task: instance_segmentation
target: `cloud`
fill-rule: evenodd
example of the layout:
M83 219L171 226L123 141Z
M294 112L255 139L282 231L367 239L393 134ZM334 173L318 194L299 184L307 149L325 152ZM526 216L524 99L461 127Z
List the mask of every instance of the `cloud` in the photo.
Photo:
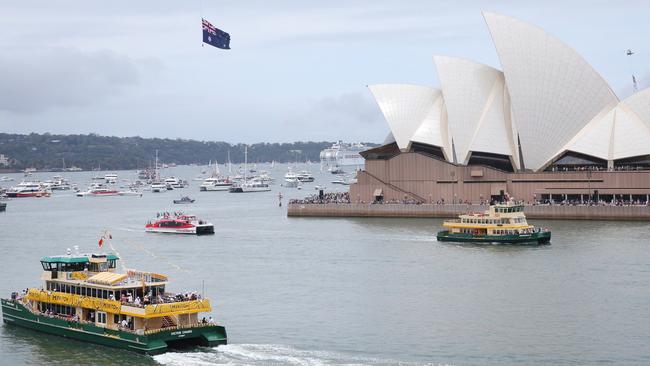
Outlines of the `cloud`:
M54 107L65 106L84 106L98 103L107 98L118 95L126 88L138 84L140 76L138 68L134 60L111 51L92 51L84 52L69 48L46 48L37 50L17 48L13 50L4 50L0 60L0 109L19 114L39 113Z
M296 112L284 122L285 126L292 130L298 130L304 134L307 130L323 139L339 139L343 138L351 140L380 141L386 133L386 128L382 114L370 94L359 91L353 91L334 96L326 97L306 103L306 106Z

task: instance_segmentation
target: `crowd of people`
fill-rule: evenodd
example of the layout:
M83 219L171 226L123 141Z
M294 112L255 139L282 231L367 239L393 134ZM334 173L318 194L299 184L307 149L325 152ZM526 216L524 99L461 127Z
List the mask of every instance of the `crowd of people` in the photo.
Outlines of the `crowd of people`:
M178 293L174 295L166 294L158 295L153 297L150 291L148 294L144 295L142 299L138 296L133 297L132 293L122 294L120 301L122 304L131 306L140 307L152 304L161 304L179 302L197 300L201 300L201 295L194 292ZM111 293L110 300L116 300Z
M331 193L325 193L312 195L308 196L303 199L293 199L288 202L291 204L328 204L333 203L337 204L346 203L351 203L350 200L349 192L333 192Z

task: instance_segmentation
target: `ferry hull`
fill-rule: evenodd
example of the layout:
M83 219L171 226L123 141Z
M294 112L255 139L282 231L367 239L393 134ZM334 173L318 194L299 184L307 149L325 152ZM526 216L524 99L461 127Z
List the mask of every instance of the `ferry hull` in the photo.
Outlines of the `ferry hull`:
M531 234L509 235L497 235L475 236L468 234L459 233L455 234L450 233L446 230L438 232L437 237L438 241L477 243L483 243L487 244L492 243L517 244L546 244L550 243L551 235L551 231L533 233Z
M182 328L172 328L155 333L144 335L108 329L90 324L83 324L34 314L18 302L2 299L2 310L3 320L5 324L18 326L50 334L111 347L119 348L146 354L157 354L166 352L170 348L185 345L208 346L212 347L227 344L227 335L224 326L211 325Z

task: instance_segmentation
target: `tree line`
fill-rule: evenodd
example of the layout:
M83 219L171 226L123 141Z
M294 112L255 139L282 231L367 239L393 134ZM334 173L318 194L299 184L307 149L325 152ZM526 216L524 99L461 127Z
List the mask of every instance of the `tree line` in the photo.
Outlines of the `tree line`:
M96 134L78 135L59 135L46 133L16 134L0 133L0 152L9 158L9 168L16 169L35 168L39 170L56 170L74 166L86 170L101 168L109 170L132 169L141 169L153 166L157 149L160 163L183 165L193 163L205 164L211 161L226 162L229 154L232 163L244 163L245 144L232 144L220 141L202 141L183 139L128 137L102 136ZM318 142L308 141L288 143L257 143L248 145L248 161L252 163L271 162L292 162L319 161L320 151L331 146L332 142L324 141Z

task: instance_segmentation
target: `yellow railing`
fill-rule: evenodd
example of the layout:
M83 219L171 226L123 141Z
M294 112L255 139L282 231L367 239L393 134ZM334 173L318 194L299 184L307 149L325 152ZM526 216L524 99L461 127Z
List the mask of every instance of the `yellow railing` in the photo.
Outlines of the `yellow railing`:
M58 292L35 289L29 289L27 296L27 300L79 307L102 311L113 314L122 314L142 318L153 318L172 315L187 314L211 311L211 306L209 300L205 299L160 304L148 305L144 306L144 309L127 306L123 306L120 301L103 299Z

